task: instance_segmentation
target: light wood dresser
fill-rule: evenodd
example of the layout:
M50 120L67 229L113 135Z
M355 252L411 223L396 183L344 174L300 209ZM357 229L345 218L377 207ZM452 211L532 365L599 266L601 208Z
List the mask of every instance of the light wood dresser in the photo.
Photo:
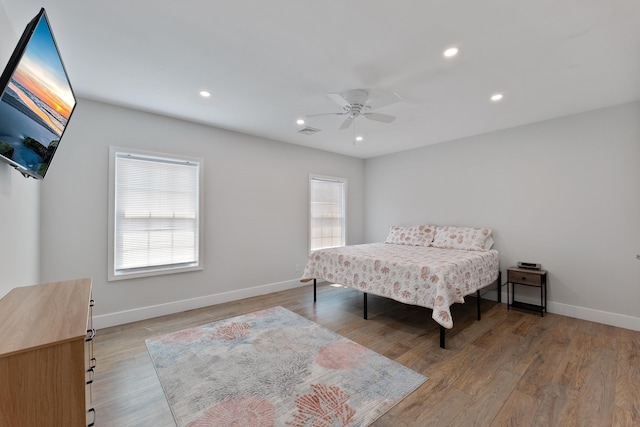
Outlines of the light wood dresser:
M92 339L95 334L92 324L92 314L91 279L81 279L15 288L0 300L0 426L6 427L55 426L73 427L78 426L92 426L95 422L95 411L91 406L91 393L95 364Z

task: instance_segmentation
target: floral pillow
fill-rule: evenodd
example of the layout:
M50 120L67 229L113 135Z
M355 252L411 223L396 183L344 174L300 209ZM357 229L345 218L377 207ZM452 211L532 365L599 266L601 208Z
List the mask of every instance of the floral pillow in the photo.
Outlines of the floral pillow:
M390 229L389 234L385 242L392 244L398 244L416 246L429 246L434 238L436 227L427 225L422 225L418 226L405 227L397 226L392 226Z
M445 226L441 227L437 227L434 239L431 245L438 248L486 251L488 240L491 236L492 230L488 228L480 228L458 227Z

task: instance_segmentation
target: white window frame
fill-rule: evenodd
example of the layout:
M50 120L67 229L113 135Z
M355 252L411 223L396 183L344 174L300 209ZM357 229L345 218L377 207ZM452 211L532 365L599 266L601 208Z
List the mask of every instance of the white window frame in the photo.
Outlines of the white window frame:
M308 246L309 252L320 249L322 248L318 248L312 249L312 220L313 222L312 213L312 184L314 180L341 183L343 186L342 199L343 213L341 227L342 229L341 244L336 246L330 246L335 247L345 246L347 243L347 200L348 182L347 178L315 174L309 174L309 195L308 206L309 210L308 221Z
M109 150L109 178L108 233L108 281L114 281L135 278L170 274L201 270L203 269L204 245L204 159L200 158L161 153L134 149L111 146ZM174 264L152 266L121 271L116 271L116 246L116 174L117 156L129 155L151 160L185 163L196 163L198 168L198 193L197 222L198 226L197 237L197 259L194 263Z

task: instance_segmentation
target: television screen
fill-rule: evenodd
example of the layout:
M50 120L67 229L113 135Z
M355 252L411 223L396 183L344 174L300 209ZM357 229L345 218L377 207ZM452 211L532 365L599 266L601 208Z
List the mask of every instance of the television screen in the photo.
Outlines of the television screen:
M44 7L27 26L0 79L2 94L0 101L0 159L9 163L25 175L39 179L43 179L49 167L76 104L76 100L48 21Z

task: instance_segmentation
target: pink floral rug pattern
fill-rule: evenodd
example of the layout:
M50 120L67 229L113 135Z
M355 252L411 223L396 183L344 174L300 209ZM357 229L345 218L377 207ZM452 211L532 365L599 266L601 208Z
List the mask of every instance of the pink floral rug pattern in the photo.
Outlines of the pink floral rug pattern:
M177 332L145 341L177 425L181 427L218 426L352 427L369 425L428 379L427 378L282 307L276 307Z

